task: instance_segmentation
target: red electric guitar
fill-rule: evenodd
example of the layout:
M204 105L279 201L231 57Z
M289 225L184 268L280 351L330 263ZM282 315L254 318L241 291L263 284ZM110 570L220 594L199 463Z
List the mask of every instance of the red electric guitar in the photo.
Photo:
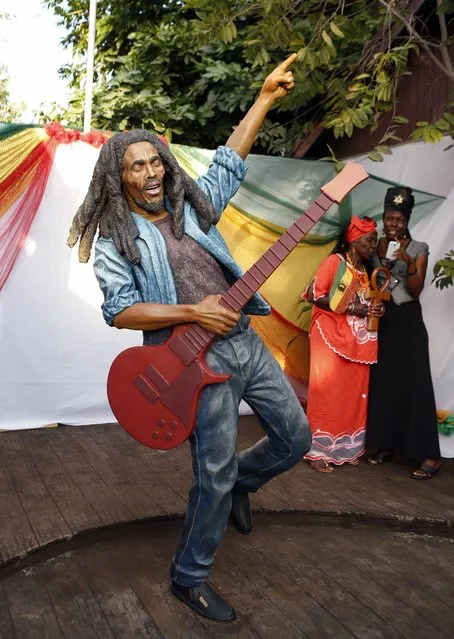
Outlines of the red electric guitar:
M184 324L174 328L168 340L161 345L131 347L119 354L113 362L109 372L107 387L108 397L111 408L120 425L137 440L152 448L166 450L178 446L189 437L194 428L199 396L205 385L225 382L231 376L214 373L206 364L205 354L216 337L196 324ZM351 190L369 177L362 166L350 163L331 181L321 188L322 195L288 229L279 239L223 296L221 302L225 307L239 312L262 285L334 202L339 204Z

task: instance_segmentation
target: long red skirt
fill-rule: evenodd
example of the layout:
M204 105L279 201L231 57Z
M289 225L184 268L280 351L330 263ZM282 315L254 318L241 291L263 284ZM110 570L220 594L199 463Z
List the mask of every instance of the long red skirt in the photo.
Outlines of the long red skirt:
M330 463L338 465L354 460L364 454L365 444L369 379L370 368L368 364L357 363L340 356L330 348L323 338L317 326L314 324L310 336L311 359L307 415L313 438L311 449L305 459L314 460L323 459Z

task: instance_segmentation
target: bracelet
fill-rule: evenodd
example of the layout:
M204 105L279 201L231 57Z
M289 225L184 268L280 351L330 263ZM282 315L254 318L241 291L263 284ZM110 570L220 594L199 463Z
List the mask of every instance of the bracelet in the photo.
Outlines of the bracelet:
M345 312L347 313L345 314L354 314L355 308L355 304L356 303L352 302L348 304Z

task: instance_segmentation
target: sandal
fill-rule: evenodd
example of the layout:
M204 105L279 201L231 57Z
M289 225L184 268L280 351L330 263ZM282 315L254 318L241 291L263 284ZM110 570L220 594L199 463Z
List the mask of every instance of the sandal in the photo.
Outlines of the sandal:
M360 464L360 460L359 459L355 459L355 460L344 462L347 464L353 466L358 466Z
M367 459L367 463L371 465L379 465L391 458L393 454L392 451L381 451L376 454L377 455L372 456Z
M421 480L426 480L431 479L437 474L440 469L442 465L441 463L436 467L427 463L422 463L419 468L412 471L410 475L412 479Z
M308 460L310 465L312 469L316 470L317 472L326 473L328 474L334 472L334 468L327 462L323 459L318 459L320 460Z

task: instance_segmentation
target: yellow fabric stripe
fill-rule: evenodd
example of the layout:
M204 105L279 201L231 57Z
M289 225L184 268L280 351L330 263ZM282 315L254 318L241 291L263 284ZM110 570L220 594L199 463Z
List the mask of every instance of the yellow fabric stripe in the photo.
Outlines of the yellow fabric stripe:
M351 283L353 279L353 275L349 269L347 269L339 282L335 292L330 301L330 309L335 310L340 302L341 302L344 296L346 291ZM338 287L341 282L344 286Z
M307 333L293 326L288 324L276 314L269 316L257 316L251 317L251 323L253 327L263 340L283 370L299 380L307 382L309 378L309 338Z
M15 202L24 192L28 187L34 178L37 171L38 165L35 164L29 168L27 172L20 176L11 186L11 187L4 191L0 199L0 218L6 213Z
M48 137L44 130L39 128L32 128L20 132L4 140L0 141L0 183L4 180L15 170L19 167L19 166L41 141L45 140Z
M270 304L274 308L286 319L296 327L308 331L310 320L310 311L307 304L301 300L301 294L312 278L319 264L331 251L333 243L321 246L313 245L298 245L262 287L260 291ZM281 235L274 232L247 218L232 205L228 205L218 224L218 228L226 241L235 259L245 271L250 268Z

